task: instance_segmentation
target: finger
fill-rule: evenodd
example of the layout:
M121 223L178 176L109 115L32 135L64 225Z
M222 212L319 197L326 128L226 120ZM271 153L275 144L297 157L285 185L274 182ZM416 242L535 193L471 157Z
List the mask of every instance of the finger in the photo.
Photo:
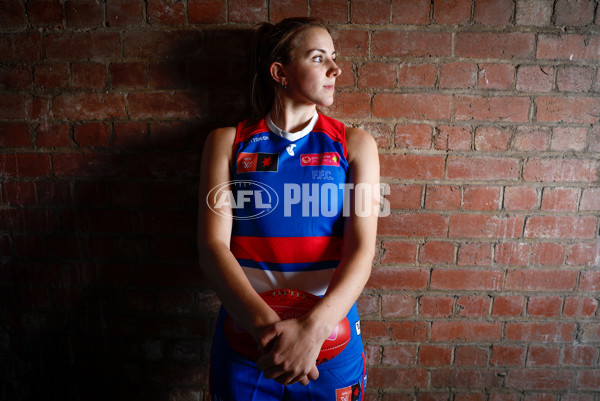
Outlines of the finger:
M261 336L259 340L259 345L263 348L261 349L266 349L273 340L278 336L278 332L273 328L271 328L263 333Z
M318 379L319 375L319 373L318 369L314 364L312 368L310 371L307 376L309 378L307 379L313 380L313 381Z

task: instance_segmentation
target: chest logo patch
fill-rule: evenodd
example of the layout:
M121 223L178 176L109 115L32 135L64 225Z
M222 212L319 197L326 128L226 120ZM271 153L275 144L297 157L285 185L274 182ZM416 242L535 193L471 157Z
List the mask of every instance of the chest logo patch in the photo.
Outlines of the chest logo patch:
M301 162L301 166L339 166L340 162L340 155L336 152L323 152L325 153L306 154L302 154L300 158Z
M248 153L242 152L238 154L236 164L238 173L255 172L278 172L278 153Z

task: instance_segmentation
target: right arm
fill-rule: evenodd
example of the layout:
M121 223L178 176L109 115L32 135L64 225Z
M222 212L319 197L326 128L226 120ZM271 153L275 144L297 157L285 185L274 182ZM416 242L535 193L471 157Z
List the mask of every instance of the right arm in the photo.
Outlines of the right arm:
M237 260L230 250L230 240L232 228L232 218L219 215L212 210L207 203L207 196L211 188L221 184L225 184L231 180L230 170L232 155L232 149L236 131L234 127L226 127L211 132L206 141L203 149L199 195L198 226L198 248L201 267L206 278L219 297L225 308L235 321L247 330L255 340L260 341L262 331L268 326L280 320L278 316L260 297L251 285ZM231 210L225 210L220 210L231 216Z

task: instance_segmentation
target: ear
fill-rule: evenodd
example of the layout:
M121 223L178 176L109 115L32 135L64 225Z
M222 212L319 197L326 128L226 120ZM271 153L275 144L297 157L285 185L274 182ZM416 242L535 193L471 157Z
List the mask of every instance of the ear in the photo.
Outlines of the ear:
M283 87L286 87L288 82L287 81L287 77L285 69L282 63L279 62L275 62L271 64L270 68L270 72L272 77L276 83Z

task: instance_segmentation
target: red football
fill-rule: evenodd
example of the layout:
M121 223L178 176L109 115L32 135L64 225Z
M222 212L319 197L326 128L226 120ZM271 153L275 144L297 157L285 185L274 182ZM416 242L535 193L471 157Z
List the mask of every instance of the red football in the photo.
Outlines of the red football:
M319 297L303 291L286 289L279 289L259 294L265 301L279 316L283 320L300 317L309 311L320 299ZM227 315L224 325L225 336L232 348L238 352L255 361L260 355L257 344L249 333L235 323L231 317ZM351 337L350 326L347 318L344 318L335 328L331 335L325 340L322 346L316 362L317 365L332 359L340 353L348 343Z

